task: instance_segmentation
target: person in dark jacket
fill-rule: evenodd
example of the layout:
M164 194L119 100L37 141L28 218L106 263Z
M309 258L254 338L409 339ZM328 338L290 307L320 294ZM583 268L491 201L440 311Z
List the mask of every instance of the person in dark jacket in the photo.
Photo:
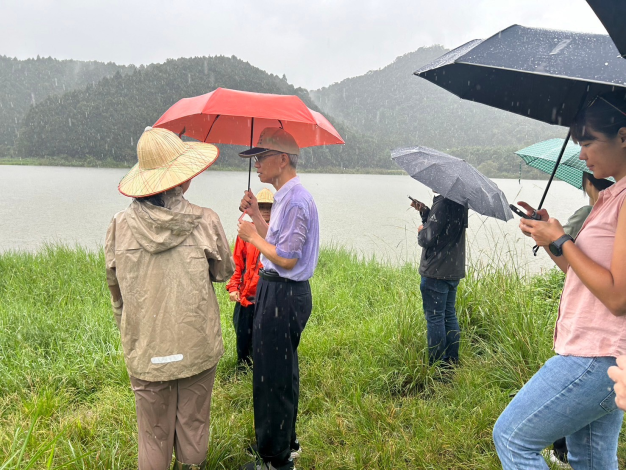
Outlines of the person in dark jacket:
M461 279L465 277L465 235L468 218L468 211L466 207L437 194L430 209L418 201L414 201L411 205L420 212L423 224L418 228L418 242L422 249L419 272L421 277L420 289L423 301L423 308L427 323L427 335L430 365L442 360L448 366L458 363L459 354L460 329L456 314L455 305L457 288Z

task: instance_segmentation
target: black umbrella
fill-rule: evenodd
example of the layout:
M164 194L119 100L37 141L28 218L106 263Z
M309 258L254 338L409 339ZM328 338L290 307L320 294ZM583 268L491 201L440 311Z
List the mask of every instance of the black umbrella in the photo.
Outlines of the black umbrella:
M417 146L392 149L392 159L413 178L429 187L446 198L463 205L483 215L506 221L513 217L504 193L498 188L496 184L465 161L436 150L425 147Z
M624 26L624 20L626 17L626 2L623 0L587 0L587 2L601 21L618 49L621 56L626 58L626 29Z
M626 89L626 62L620 56L613 42L609 36L525 27L514 25L487 39L471 41L417 70L414 74L430 81L464 99L474 101L548 123L569 127L579 109L599 94L613 90L618 87ZM554 176L553 171L538 208L542 207L546 195ZM561 160L559 156L555 165L555 170ZM569 133L562 149L569 139Z

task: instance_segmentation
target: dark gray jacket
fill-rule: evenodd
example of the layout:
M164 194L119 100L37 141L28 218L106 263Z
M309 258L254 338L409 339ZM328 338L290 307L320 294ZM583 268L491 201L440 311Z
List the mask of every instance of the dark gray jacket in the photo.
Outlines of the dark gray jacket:
M468 209L462 205L438 195L433 200L432 208L422 214L423 228L418 236L418 242L422 249L419 273L424 277L447 280L459 280L465 277L465 236L468 220Z

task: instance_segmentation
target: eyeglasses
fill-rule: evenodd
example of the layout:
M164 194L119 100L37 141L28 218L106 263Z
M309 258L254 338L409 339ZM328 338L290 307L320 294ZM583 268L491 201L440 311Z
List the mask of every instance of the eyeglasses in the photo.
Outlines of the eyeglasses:
M282 154L278 152L273 152L275 153L270 153L259 156L257 156L253 157L255 163L261 163L266 159L273 156L280 155Z

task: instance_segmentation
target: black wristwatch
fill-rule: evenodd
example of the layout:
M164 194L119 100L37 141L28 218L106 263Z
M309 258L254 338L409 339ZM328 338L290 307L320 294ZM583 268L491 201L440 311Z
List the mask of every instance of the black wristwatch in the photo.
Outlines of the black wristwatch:
M569 234L565 234L559 238L555 241L550 244L549 247L550 252L556 257L562 256L563 252L562 246L568 241L575 241Z

